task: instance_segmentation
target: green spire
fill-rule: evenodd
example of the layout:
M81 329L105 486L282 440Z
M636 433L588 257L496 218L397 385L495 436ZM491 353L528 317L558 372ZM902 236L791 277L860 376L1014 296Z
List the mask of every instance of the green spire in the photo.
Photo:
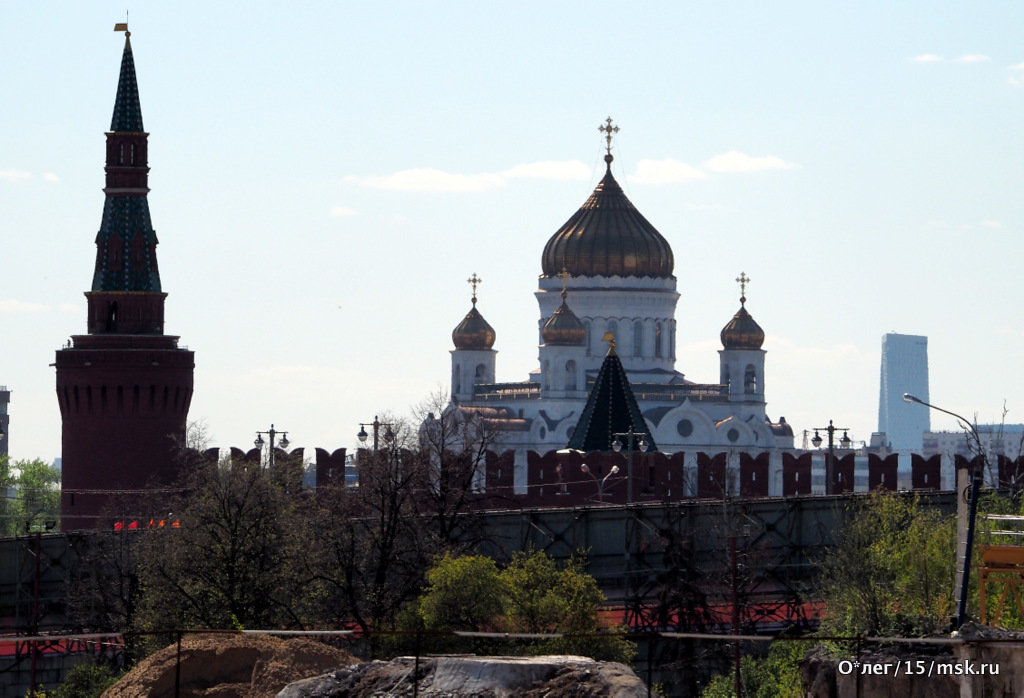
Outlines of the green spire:
M126 40L123 52L120 74L110 131L115 132L144 132L139 96L132 50L130 42L130 33L126 33Z

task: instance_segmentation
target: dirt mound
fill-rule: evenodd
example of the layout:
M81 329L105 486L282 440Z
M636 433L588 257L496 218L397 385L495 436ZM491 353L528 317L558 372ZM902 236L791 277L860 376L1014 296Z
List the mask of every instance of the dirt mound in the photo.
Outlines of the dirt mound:
M402 696L445 697L472 696L476 698L508 698L515 696L538 698L604 696L610 698L641 698L647 695L645 686L629 668L623 665L570 656L543 656L527 658L490 657L422 657L414 678L415 660L411 657L400 657L388 662L374 661L339 669L323 675L290 684L278 694L278 698L368 698L376 696Z
M304 638L286 640L264 635L235 635L213 634L188 636L181 641L180 698L273 698L286 684L360 661L347 652ZM102 694L102 698L173 698L175 693L177 654L177 644L172 644L148 657Z

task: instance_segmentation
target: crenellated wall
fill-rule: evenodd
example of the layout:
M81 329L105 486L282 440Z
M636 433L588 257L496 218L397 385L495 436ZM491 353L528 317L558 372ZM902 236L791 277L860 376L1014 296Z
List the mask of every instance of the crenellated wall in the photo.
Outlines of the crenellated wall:
M630 465L625 453L560 453L552 451L542 454L528 452L525 470L526 485L511 497L518 506L584 506L602 502L614 504L681 501L691 499L752 498L825 494L826 454L821 452L689 452L642 454L633 452ZM958 456L952 459L938 455L928 456L906 453L882 455L849 453L835 456L831 493L865 492L877 489L953 490L954 470L977 463ZM1005 487L1024 480L1024 458L1015 460L999 457L997 469L987 477ZM487 493L500 499L512 489L510 481L494 479L488 472ZM511 453L499 457L511 463Z

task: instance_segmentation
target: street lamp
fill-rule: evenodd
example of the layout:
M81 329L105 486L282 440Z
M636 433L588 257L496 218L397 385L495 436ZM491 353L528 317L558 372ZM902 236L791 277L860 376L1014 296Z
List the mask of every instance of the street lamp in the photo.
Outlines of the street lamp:
M645 453L649 447L649 442L643 437L650 437L646 432L637 432L632 427L626 432L612 434L615 439L612 444L612 448L616 453L620 453L624 445L622 439L624 436L627 440L625 446L627 450L626 461L627 459L627 505L633 502L633 469L632 456L633 448L636 447L641 453Z
M290 442L287 438L287 432L276 431L272 423L269 431L257 431L257 437L254 443L255 447L261 450L266 443L262 437L263 434L267 434L269 439L268 460L268 467L273 468L275 464L275 441L278 435L280 435L280 448L287 448Z
M586 473L592 477L597 485L598 489L598 501L603 503L603 491L606 481L613 475L617 474L620 470L619 465L613 465L607 474L599 480L586 463L582 463L580 467L582 472Z
M385 438L390 439L393 433L392 430L393 424L380 422L376 414L372 423L360 423L361 428L357 435L360 442L365 444L369 435L366 430L367 425L373 428L373 452L377 453L379 446L379 431L382 426L386 427Z
M975 525L979 497L987 460L977 429L971 421L958 414L931 404L909 393L904 393L903 400L909 403L917 403L954 417L970 432L978 448L980 462L970 474L970 499L964 544L963 567L957 570L959 577L959 593L956 623L957 630L963 625L966 619L966 608ZM957 489L958 520L961 518L963 498L960 494L959 481ZM960 538L958 529L958 544Z
M836 431L843 430L843 435L840 441L840 446L845 449L849 449L852 443L852 441L848 435L848 428L844 427L835 427L831 418L827 427L819 427L814 429L815 433L811 441L815 448L819 448L823 440L818 431L826 431L828 435L828 450L825 473L825 486L826 494L833 494L833 477L835 453L834 444L834 435Z

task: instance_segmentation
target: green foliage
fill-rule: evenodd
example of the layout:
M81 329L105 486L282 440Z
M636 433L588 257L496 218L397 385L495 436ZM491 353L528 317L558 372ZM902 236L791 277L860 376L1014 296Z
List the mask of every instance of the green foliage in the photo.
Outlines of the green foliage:
M447 554L436 562L426 575L428 585L419 601L418 608L425 628L432 630L479 630L492 629L494 622L501 616L503 601L506 591L493 559L478 555L453 557Z
M844 635L919 635L945 629L954 606L955 544L955 518L923 506L917 497L895 493L874 493L864 504L856 503L851 517L838 536L837 544L821 564L823 592L826 608L825 628L827 632Z
M529 653L570 653L617 661L629 661L636 652L633 644L617 636L599 634L606 629L600 620L598 612L605 599L593 577L585 572L582 559L573 559L560 571L553 559L542 552L529 553L518 553L507 567L499 572L494 560L481 556L441 557L427 573L428 586L416 605L418 619L427 630L489 630L520 633L562 633L587 636L538 640L525 647L506 648L506 652L525 649Z
M762 659L746 656L741 658L741 677L743 696L750 698L800 698L803 694L798 662L805 656L803 643L791 641L777 641L770 645L767 657ZM735 698L735 675L731 672L714 676L701 693L701 698Z
M53 698L98 698L103 692L117 681L120 674L103 663L84 663L76 666L68 673L59 687L53 693L46 693Z
M45 530L47 521L58 523L60 512L60 470L39 459L11 461L6 457L0 457L0 534L17 535L32 531Z
M181 528L168 527L138 532L141 540L139 577L144 593L137 623L140 629L161 629L181 627L275 627L296 625L304 597L301 579L297 578L298 559L303 553L302 537L305 527L297 510L301 501L288 479L256 462L209 464L197 469L190 487L191 494L176 511Z

